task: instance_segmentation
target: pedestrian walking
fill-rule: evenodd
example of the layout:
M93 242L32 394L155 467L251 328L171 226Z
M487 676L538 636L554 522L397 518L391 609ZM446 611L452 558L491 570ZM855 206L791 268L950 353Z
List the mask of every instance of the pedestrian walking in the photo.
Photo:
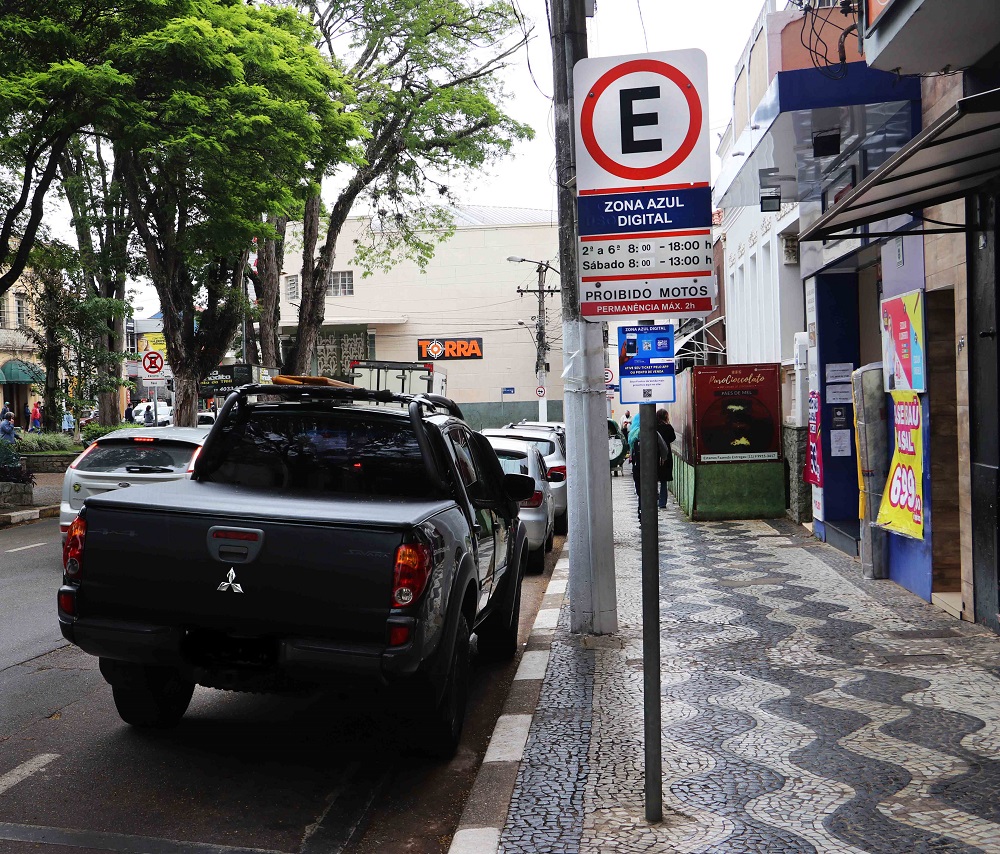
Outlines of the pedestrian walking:
M26 401L24 407L24 429L29 431L31 424L31 409Z
M3 405L2 409L0 409L0 422L6 419L7 415L12 413L11 405L9 401L5 401Z
M152 406L147 404L146 408L143 415L143 421L145 426L152 426L154 422L154 415L152 410Z
M29 432L41 432L41 427L42 413L38 401L36 401L30 413L30 425Z
M676 438L675 430L669 422L669 414L667 410L661 409L656 412L656 429L659 437L666 446L665 460L661 460L658 471L659 491L658 507L663 508L667 506L669 495L669 485L672 480L672 471L673 467L671 445Z
M632 475L636 492L639 499L639 510L638 515L641 522L640 452L640 438L637 431L634 430L635 436L631 445L631 453L630 460L632 468ZM670 456L670 451L659 432L656 433L658 449L658 472Z
M623 432L626 437L628 437L632 419L629 409L628 411L627 409L622 419L621 426Z
M0 422L0 441L12 445L16 444L16 433L13 419L14 417L12 412L9 409L6 414Z
M76 422L74 417L70 411L66 409L62 421L62 429L64 433L73 434Z
M133 405L129 402L126 407L124 415L124 419L126 422L133 423L135 422Z

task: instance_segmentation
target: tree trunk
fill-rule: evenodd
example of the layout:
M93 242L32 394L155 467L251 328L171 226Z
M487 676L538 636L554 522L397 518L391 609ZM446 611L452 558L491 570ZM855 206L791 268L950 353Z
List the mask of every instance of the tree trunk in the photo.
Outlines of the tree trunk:
M291 374L310 375L318 337L325 311L325 284L319 285L325 276L325 270L320 270L316 264L315 252L320 224L320 196L316 194L308 199L305 206L303 221L302 269L300 276L301 296L297 334L284 369Z
M46 329L46 345L44 359L46 372L45 385L43 397L43 409L42 430L49 432L57 432L61 430L62 408L57 402L60 398L59 393L60 344L54 328L50 327Z
M281 273L284 261L284 242L288 219L284 217L275 218L269 217L268 222L278 234L278 240L265 239L259 259L257 275L254 283L259 311L259 341L262 365L266 367L275 367L280 364L281 356L278 329Z

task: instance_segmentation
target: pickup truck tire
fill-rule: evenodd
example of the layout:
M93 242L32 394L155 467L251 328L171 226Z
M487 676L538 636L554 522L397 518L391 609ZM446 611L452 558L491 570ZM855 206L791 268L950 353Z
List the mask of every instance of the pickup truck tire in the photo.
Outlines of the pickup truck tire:
M519 575L516 582L516 587L510 607L489 616L477 630L479 657L487 661L504 661L512 659L517 652L520 620L521 592L521 580Z
M458 748L466 714L470 661L470 631L465 615L460 615L449 669L444 690L440 698L425 718L423 753L440 758L451 758Z
M135 727L148 728L169 728L177 725L188 708L194 689L194 683L182 678L176 668L148 666L119 662L112 669L112 688L115 705L122 720Z
M536 549L528 552L527 563L527 570L533 574L541 574L544 570L545 553L546 551L544 544Z
M546 553L550 553L554 547L554 521L553 524L553 528L549 530L549 532L545 542L545 546L544 548Z
M556 515L554 522L555 533L562 535L568 533L568 511L561 514Z

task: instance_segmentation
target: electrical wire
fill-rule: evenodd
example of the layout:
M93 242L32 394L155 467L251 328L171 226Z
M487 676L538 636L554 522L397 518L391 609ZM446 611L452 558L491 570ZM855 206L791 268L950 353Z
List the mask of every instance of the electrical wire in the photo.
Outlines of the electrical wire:
M636 0L637 8L645 45L645 49L648 54L649 48L647 35L641 4L641 0Z

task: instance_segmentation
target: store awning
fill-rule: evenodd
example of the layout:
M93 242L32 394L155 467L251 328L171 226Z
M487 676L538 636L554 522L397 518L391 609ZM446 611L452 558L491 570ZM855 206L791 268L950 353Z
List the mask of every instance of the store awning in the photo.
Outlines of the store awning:
M45 379L44 371L37 365L18 359L6 361L0 368L0 372L4 378L3 382L7 384L35 384L44 385Z
M962 99L942 117L915 137L800 235L799 241L833 239L856 227L963 197L1000 175L1000 88Z

